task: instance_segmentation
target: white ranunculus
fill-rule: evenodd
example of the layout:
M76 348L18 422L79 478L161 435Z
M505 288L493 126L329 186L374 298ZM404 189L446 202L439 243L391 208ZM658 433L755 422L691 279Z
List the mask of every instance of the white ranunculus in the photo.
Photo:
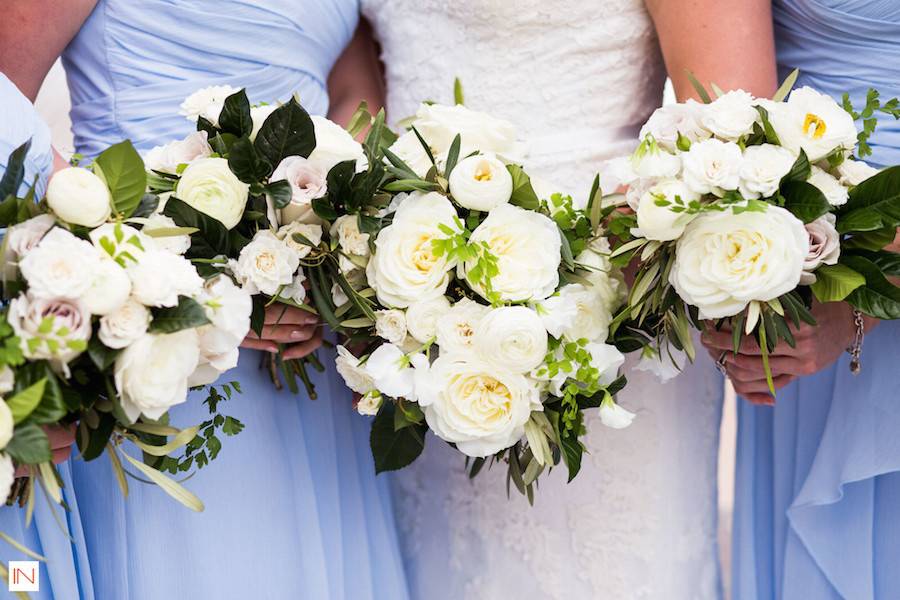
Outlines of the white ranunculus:
M493 153L504 158L509 158L517 154L516 130L513 124L485 113L473 110L462 105L421 104L418 110L413 125L434 151L435 156L447 152L457 134L461 137L460 156L467 156L476 150L482 153Z
M406 312L406 321L409 334L419 343L424 344L436 336L436 321L451 310L451 305L444 295L410 304Z
M455 265L446 255L436 256L433 251L432 240L447 238L446 234L440 229L441 225L455 229L456 212L447 197L435 192L425 194L417 193L410 194L397 209L392 224L381 230L375 242L375 251L368 263L366 270L368 281L382 304L389 307L404 308L415 302L443 295L450 280L450 272Z
M690 202L699 200L699 195L693 191L681 181L676 179L666 179L651 187L640 200L636 213L638 227L632 230L633 235L656 241L667 241L674 240L681 236L686 226L696 215L685 212L674 212L672 208L679 205L686 208ZM668 203L663 206L659 203Z
M428 425L440 439L456 444L459 451L472 457L486 457L511 446L524 435L524 427L533 410L542 410L538 389L528 378L521 374L490 366L479 360L457 355L442 354L417 380L416 390L419 403L423 407ZM419 375L420 369L418 363L415 374Z
M42 214L15 225L10 226L7 230L3 247L5 253L4 262L8 273L12 276L19 260L37 245L43 237L55 224L55 217L50 214Z
M213 152L208 142L208 133L204 131L195 131L181 140L173 141L161 146L157 146L148 151L144 158L145 167L149 170L170 174L176 174L180 165L187 165L198 159L209 157Z
M692 143L709 137L710 133L705 129L700 120L700 116L705 106L693 100L688 100L687 102L667 105L657 109L640 130L639 138L644 139L648 134L652 135L661 146L672 153L677 149L677 142L679 133Z
M795 161L795 155L785 148L770 144L763 144L749 147L744 151L740 171L740 182L739 189L744 199L753 199L773 196L778 190L781 179L790 171Z
M171 217L158 213L154 213L147 218L141 231L145 235L153 238L153 244L156 248L176 254L182 255L190 248L191 242L190 236L185 234L171 235L162 235L154 236L153 232L160 232L167 229L175 228L178 226Z
M21 272L28 284L30 296L41 298L63 298L76 299L84 295L91 286L95 275L100 267L101 257L90 243L77 237L65 229L57 227L50 230L33 249L28 252L19 264Z
M409 361L402 349L390 343L380 345L370 354L363 367L374 383L375 388L384 394L394 398L414 399L414 374Z
M473 342L476 351L484 361L501 369L519 373L527 373L544 362L548 348L548 338L546 330L541 319L535 311L525 306L509 306L490 310L480 321L475 331Z
M629 427L632 423L636 415L614 402L611 398L601 403L598 412L602 424L613 429L623 429Z
M294 250L301 259L309 255L315 245L316 247L320 244L323 233L322 226L317 224L294 221L279 228L277 232L277 237L283 240L286 245ZM305 242L295 240L293 234L298 234L314 245L311 246Z
M179 114L183 115L188 121L196 122L202 116L213 124L218 126L218 119L224 106L225 99L239 90L229 85L222 85L203 88L193 93L184 100L180 107Z
M23 353L27 358L37 360L48 360L64 368L72 360L83 352L91 335L91 323L90 314L81 302L77 300L36 298L28 294L22 294L12 300L9 305L8 320L20 342Z
M111 259L105 258L99 262L99 267L95 272L91 285L81 298L87 310L93 315L107 315L119 309L127 300L131 293L132 285L128 273L121 266Z
M808 87L803 87L792 91L786 102L770 106L769 119L782 145L797 155L803 149L811 162L816 162L824 158L834 150L852 151L857 142L857 130L852 116L848 113L830 97Z
M228 161L222 157L198 159L189 165L182 174L175 191L177 197L196 210L217 220L230 230L240 222L246 206L249 190L249 185L239 180L228 167Z
M558 271L561 259L561 235L555 222L544 215L508 204L503 204L492 210L485 219L473 232L470 241L477 244L485 243L490 252L497 258L499 273L491 279L491 289L504 301L544 300L555 291L559 281ZM487 291L482 284L469 281L474 291L487 298ZM460 275L465 278L469 270L476 265L474 261L460 265Z
M311 118L314 125L316 144L315 148L309 157L310 161L322 167L326 173L339 163L350 160L356 161L356 170L362 170L368 165L362 145L353 138L347 130L327 118L313 114Z
M111 214L111 195L105 182L88 169L77 167L68 167L54 173L49 182L46 194L46 199L49 207L61 220L71 224L89 227L96 227L108 220Z
M393 344L401 344L407 336L407 327L405 313L401 310L392 309L388 310L381 310L376 312L375 327L375 331L378 336Z
M101 342L108 347L114 349L120 349L126 347L144 335L148 330L151 320L151 313L144 305L132 299L126 302L116 311L101 318L98 335Z
M754 99L752 95L742 90L733 90L722 95L703 108L701 115L701 121L705 128L718 137L731 141L736 141L742 136L752 132L753 125L760 116L754 106Z
M690 189L699 194L711 193L720 195L725 191L738 189L740 180L740 172L742 161L742 155L740 147L736 144L715 139L708 139L693 144L688 152L683 154L684 181Z
M364 366L360 366L360 361L347 349L341 345L337 345L337 356L335 360L336 369L342 377L349 388L356 393L365 395L374 390L375 386L373 379L366 371Z
M251 294L261 293L272 296L276 294L281 286L290 285L299 266L300 259L296 251L289 247L269 230L260 230L254 237L241 251L237 260L233 265L235 275Z
M270 182L285 180L289 182L292 192L291 203L282 209L279 223L289 223L297 221L305 223L319 223L320 219L315 214L312 208L312 200L326 196L327 190L327 169L322 165L300 156L289 156L282 160L274 171Z
M735 214L731 211L704 214L692 222L677 243L675 260L669 279L682 299L699 308L700 319L715 319L739 314L751 301L766 302L790 291L798 285L805 261L809 251L809 237L803 223L783 208L769 205L766 211Z
M414 132L410 131L400 136L388 149L399 158L420 177L425 177L433 165L424 147L416 136ZM443 167L443 159L445 159L445 155L441 156L435 149L430 147L434 156L440 167ZM385 159L385 162L389 164L389 160Z
M831 206L841 206L847 202L849 197L848 189L841 184L837 179L819 167L812 166L811 175L808 182L820 190L823 194Z
M510 200L513 185L512 177L505 165L492 154L470 156L463 159L454 167L449 179L449 189L454 200L461 206L471 210L488 211Z
M15 375L13 370L8 365L4 365L0 370L0 395L4 395L13 390L15 382Z
M835 227L836 217L829 213L805 225L809 238L809 252L804 261L803 270L800 281L801 285L810 285L816 281L815 270L822 265L835 265L840 257L840 237Z
M658 378L660 382L664 383L672 379L681 373L687 363L688 358L685 352L676 348L667 342L660 351L649 346L643 347L638 363L631 368L637 371L650 372Z
M12 439L14 427L14 420L10 409L4 400L0 399L0 450L6 447L7 443Z
M0 496L5 498L9 496L15 479L15 466L10 456L4 453L0 453Z
M337 238L339 247L345 252L352 255L364 257L370 254L369 242L370 234L360 232L357 215L342 215L335 221L330 229L332 238Z
M465 353L474 350L474 336L480 322L492 309L467 298L463 298L454 305L446 312L435 320L435 334L437 343L443 352L454 353Z
M249 138L254 142L261 128L268 117L281 106L277 104L265 104L251 107L250 113L252 125L252 129Z
M379 412L384 400L383 396L377 391L373 391L362 395L356 405L357 413L363 416L375 416Z
M840 179L840 183L846 186L856 186L878 173L879 170L860 160L856 160L848 158L839 165L837 169Z
M205 309L206 315L212 322L197 329L200 352L200 358L198 368L189 380L189 385L193 386L211 384L224 372L237 364L239 346L250 330L250 317L252 310L252 300L250 294L224 275L219 275L206 281L202 291L196 299Z
M120 396L123 410L129 419L135 420L142 414L149 419L158 419L172 407L187 401L188 379L196 369L200 357L197 331L193 329L186 329L170 334L145 334L120 353L115 361L114 376L116 388Z
M126 270L132 281L132 296L146 306L159 307L173 307L177 305L179 296L193 297L202 289L203 281L190 261L181 256L163 250L153 249L142 254L137 263Z
M303 304L306 300L307 292L305 284L307 278L301 269L295 275L292 283L282 288L279 297L290 300L297 304Z

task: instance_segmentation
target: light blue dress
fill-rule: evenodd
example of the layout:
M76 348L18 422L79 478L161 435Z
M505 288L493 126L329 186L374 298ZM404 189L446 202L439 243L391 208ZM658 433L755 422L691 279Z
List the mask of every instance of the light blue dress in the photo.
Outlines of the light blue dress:
M368 445L368 422L352 411L350 394L332 367L315 379L319 400L275 391L267 373L259 368L259 353L242 350L240 365L224 377L240 381L244 392L220 407L243 422L247 428L234 438L224 438L220 457L184 484L204 500L207 509L200 515L181 507L159 489L132 481L130 497L122 498L106 457L93 462L73 461L64 468L73 510L65 515L72 544L47 514L38 515L38 526L21 533L21 511L0 508L0 530L25 534L25 541L48 556L51 567L39 598L105 600L214 599L406 599L408 595L398 549L387 481L376 479ZM142 150L189 133L193 126L177 113L182 99L200 87L227 84L248 89L252 102L285 99L297 91L309 112L324 115L328 106L326 76L356 27L358 6L354 0L150 1L101 0L63 55L73 102L72 115L76 149L89 156L126 137ZM174 424L197 424L209 414L198 395L172 411ZM32 169L45 170L50 164L42 158ZM322 362L333 365L332 354L322 351ZM1 549L0 559L14 558L8 548Z
M883 322L865 336L860 375L850 374L847 354L829 369L804 378L780 391L774 408L740 402L733 556L734 600L883 600L900 598L900 428L900 322ZM802 71L797 85L807 84L837 97L848 90L856 106L864 105L867 88L878 88L884 99L900 95L900 3L895 0L775 0L774 7L778 60L783 75L797 66ZM874 155L868 159L879 165L900 164L900 125L891 118L883 118L873 142Z

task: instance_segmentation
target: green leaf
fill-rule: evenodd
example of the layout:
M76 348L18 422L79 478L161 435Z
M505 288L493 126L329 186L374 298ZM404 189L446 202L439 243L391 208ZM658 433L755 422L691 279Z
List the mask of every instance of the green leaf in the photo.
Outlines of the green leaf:
M245 183L251 184L263 181L270 176L273 171L273 165L261 155L248 137L242 137L233 143L229 151L228 160L228 166L238 179Z
M708 104L712 102L711 98L705 88L691 71L689 70L686 71L689 81L694 88L702 102Z
M267 198L272 201L273 205L278 209L282 209L289 205L292 199L292 188L290 184L287 180L279 180L267 184L264 188Z
M102 454L108 443L113 430L116 424L116 420L111 413L101 413L99 421L96 427L88 427L83 419L79 427L79 435L75 437L82 460L89 461L95 459ZM83 431L84 435L80 435Z
M882 249L893 242L896 236L897 230L893 227L889 227L884 229L869 231L853 235L842 242L842 250L847 250L858 249L876 252Z
M180 296L178 305L174 307L154 309L152 321L149 328L149 332L168 334L205 325L211 322L207 316L205 308L193 299L185 296Z
M509 201L512 204L528 210L537 211L540 207L540 200L533 188L531 183L530 178L519 165L507 165L507 169L512 176L513 184L513 189L511 197Z
M375 464L376 473L397 470L410 465L424 450L426 426L419 424L413 424L395 431L394 420L395 407L392 401L386 400L373 422L370 435L370 444Z
M189 258L214 258L219 255L228 254L229 248L229 231L220 221L198 211L177 198L170 198L166 204L163 213L173 219L178 226L195 228L199 231L191 237L191 245L187 253Z
M244 88L237 92L229 96L225 99L223 108L218 119L220 129L225 132L233 134L239 137L248 135L252 132L253 126L249 101Z
M449 179L451 173L458 161L459 157L461 142L461 137L458 133L454 138L449 150L445 166L444 177Z
M132 457L125 452L121 452L127 461L158 485L169 495L186 507L196 512L201 512L205 509L202 501L195 495L173 480L169 478L157 470L143 463Z
M5 401L12 414L14 423L17 424L25 420L39 404L43 395L46 383L46 379L41 379L36 383L17 393Z
M842 264L820 266L815 272L816 280L810 287L817 300L821 303L842 301L853 291L866 283L866 279L861 274Z
M98 335L93 335L88 343L88 354L94 364L102 371L108 369L115 361L121 350L110 349L101 342Z
M843 233L881 229L900 226L900 166L895 166L884 170L864 181L850 190L848 202L841 209L837 224L838 231Z
M143 161L129 140L124 141L112 146L99 155L95 161L102 171L104 177L111 194L113 207L116 212L127 218L133 214L140 204L146 189L147 176Z
M71 409L80 408L80 403L72 403L68 402L59 383L59 381L50 364L44 361L28 362L17 370L15 388L17 393L25 392L27 388L43 383L40 401L27 418L28 422L39 424L50 424L59 422Z
M790 181L781 186L781 192L785 199L785 208L793 214L804 223L808 223L831 211L831 206L822 192L813 185L803 181Z
M463 90L461 82L459 78L454 78L454 103L457 105L464 105L464 97Z
M780 141L776 132L769 119L768 111L761 106L755 106L756 109L759 114L766 142L771 144L780 145ZM802 154L800 154L802 158L806 157Z
M900 254L888 251L872 252L864 252L858 251L851 254L847 254L847 256L856 255L861 256L877 265L878 267L885 276L900 276Z
M856 289L846 298L847 302L867 315L884 320L900 319L900 289L887 280L877 265L873 262L860 256L845 256L841 258L841 262L865 277L866 284Z
M13 437L3 451L21 465L29 464L31 465L52 460L52 454L48 437L41 427L34 423L28 423L15 428Z
M30 139L12 151L8 158L5 171L0 179L0 198L7 198L7 196L16 196L21 185L24 179L25 171L25 162L27 154L31 146L31 141Z
M266 120L261 127L254 142L255 148L271 165L278 165L285 157L296 156L309 157L316 145L316 139L313 121L304 108L299 105L295 99L291 100L274 111Z
M811 166L805 151L801 149L800 153L788 173L781 178L780 185L781 187L790 182L806 182L809 178L811 174Z
M797 80L799 73L799 69L794 69L785 79L772 98L776 102L780 102L785 99L792 89Z

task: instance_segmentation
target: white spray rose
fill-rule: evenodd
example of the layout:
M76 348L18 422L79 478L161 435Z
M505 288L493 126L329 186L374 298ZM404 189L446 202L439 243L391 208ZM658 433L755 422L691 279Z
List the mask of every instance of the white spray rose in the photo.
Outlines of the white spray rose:
M369 356L364 365L365 372L371 377L376 389L390 397L412 399L414 398L414 373L404 352L396 345L388 343L380 346Z
M808 182L820 190L823 194L828 202L832 206L840 206L844 204L848 201L849 195L848 190L834 177L819 167L812 166L811 175Z
M840 179L840 183L846 186L855 186L877 174L879 170L860 160L846 159L837 169Z
M265 104L251 107L250 112L252 128L249 138L254 142L261 128L268 117L281 106L278 104Z
M178 226L173 219L165 215L158 213L154 213L145 220L142 232L145 236L151 237L156 248L180 255L184 254L190 247L191 243L190 236L185 234L171 235L158 235L154 236L152 232L164 233L164 230L169 230Z
M811 162L817 162L835 150L852 151L857 142L857 130L852 116L848 113L830 97L808 87L803 87L792 91L786 102L770 106L770 121L782 145L795 154L799 154L800 150L804 150Z
M100 266L100 256L90 243L79 238L62 228L52 228L41 240L20 262L21 273L28 283L30 295L39 298L79 298L88 291Z
M359 231L358 217L355 215L341 215L333 224L330 230L331 236L337 238L340 248L345 252L352 255L364 257L370 254L369 242L370 234Z
M349 132L339 125L322 116L312 115L316 140L316 147L310 155L308 160L320 166L327 172L338 163L350 160L356 161L356 167L358 171L366 168L367 164L365 153L361 144L352 137Z
M83 352L91 335L91 324L90 315L81 302L76 300L36 298L28 294L22 294L12 300L9 305L8 320L20 342L22 350L27 358L38 360L48 360L63 367Z
M735 141L745 134L750 133L754 124L760 115L754 107L754 99L752 95L742 90L734 90L724 94L703 108L701 115L701 121L706 128L716 136L731 141Z
M15 466L10 456L4 453L0 453L0 496L5 498L9 496L15 479Z
M401 344L407 336L407 327L405 313L401 310L391 309L389 310L381 310L376 312L375 327L375 331L378 336L393 344Z
M736 144L715 139L708 139L693 144L688 152L683 154L684 180L688 187L699 194L711 193L720 195L725 191L738 189L740 179L740 170L742 162L742 155L740 147Z
M704 106L693 100L688 100L687 102L662 106L655 111L641 129L639 135L639 139L644 139L648 134L652 135L663 148L671 152L676 151L679 133L692 143L709 137L710 133L704 127L700 121L700 117Z
M611 398L601 403L598 412L602 424L613 429L623 429L629 427L632 423L636 415L615 402Z
M510 200L513 185L512 177L505 165L492 154L470 156L463 159L454 167L449 179L449 189L454 200L461 206L471 210L488 211Z
M4 400L0 399L0 450L4 449L12 438L14 429L14 420L10 409Z
M218 126L218 119L224 106L225 99L240 90L228 85L220 86L210 86L199 90L188 96L180 106L179 114L183 115L188 121L196 122L202 116L213 124Z
M783 147L770 144L763 144L749 147L744 151L740 171L740 182L739 189L744 199L754 199L762 197L769 197L775 194L778 190L781 179L790 171L795 161L795 155Z
M356 393L365 395L374 390L375 385L372 378L360 364L359 359L343 346L339 345L337 348L337 356L335 362L336 368L338 372L342 377L349 388Z
M202 289L203 281L190 261L181 256L162 250L152 249L142 254L137 263L126 270L132 281L132 296L146 306L159 307L173 307L177 305L179 296L193 297Z
M317 224L305 223L295 221L279 228L277 232L277 237L283 240L285 244L296 252L299 258L304 258L309 255L313 247L319 245L321 241L323 233L322 226ZM305 242L294 239L293 234L298 234L313 245L312 247Z
M657 241L668 241L676 239L682 235L686 226L696 215L672 211L673 207L680 206L687 207L689 203L699 200L699 195L692 190L680 180L672 179L665 179L652 187L642 196L636 212L638 227L631 230L634 235Z
M800 281L801 285L810 285L816 281L815 270L822 265L835 265L840 257L840 237L835 227L836 217L829 213L805 225L809 238L809 252L804 261L803 270Z
M234 228L240 221L246 206L249 190L249 185L239 180L231 171L225 158L201 158L190 164L184 171L176 187L176 196L194 209L219 221L228 229Z
M406 320L408 332L417 342L424 344L436 336L436 324L438 319L450 311L451 306L445 295L410 304L406 312Z
M51 210L62 220L70 224L95 227L105 222L111 215L111 195L105 182L91 171L78 167L68 167L54 173L49 182L46 194L46 200Z
M132 299L123 304L118 310L101 318L98 335L101 342L108 347L114 349L120 349L126 347L144 335L147 331L151 321L151 313L144 305Z
M473 340L474 347L483 360L503 370L519 373L526 373L543 363L548 349L548 336L542 320L534 310L523 306L509 306L490 310L479 322Z
M131 293L132 285L128 273L121 266L111 259L106 258L98 262L99 266L95 271L91 285L81 298L87 310L93 315L107 315L119 309L127 300Z
M289 156L282 160L274 171L270 182L285 180L289 182L292 192L291 203L282 209L280 223L288 223L296 221L307 223L317 223L321 220L316 216L312 208L312 200L326 196L327 190L327 169L322 165L300 156Z
M290 248L269 230L260 230L254 237L241 251L237 260L233 265L234 273L244 286L251 294L262 293L268 295L275 295L281 286L290 285L299 266L300 259L296 251Z
M692 222L677 243L675 260L669 279L682 299L699 308L700 319L715 319L739 314L751 301L768 301L792 290L798 285L805 260L809 252L809 238L803 223L785 209L769 205L765 212L746 212L734 215L731 211L704 214Z
M179 166L189 164L198 159L208 157L213 153L208 141L208 133L204 131L195 131L181 140L177 140L161 146L156 146L149 151L144 158L145 167L149 170L176 175Z
M435 320L435 333L437 344L444 353L466 353L474 349L474 336L480 322L490 311L490 308L466 298L459 301L449 310Z

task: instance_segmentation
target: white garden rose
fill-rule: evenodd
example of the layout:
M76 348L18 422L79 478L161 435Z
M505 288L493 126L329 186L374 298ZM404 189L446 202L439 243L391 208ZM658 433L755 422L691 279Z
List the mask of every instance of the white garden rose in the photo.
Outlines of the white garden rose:
M307 223L319 223L320 219L314 213L312 207L312 200L326 196L327 190L327 169L322 165L300 156L289 156L281 161L271 176L270 182L285 180L289 182L292 192L292 197L289 205L281 209L280 223L290 223L296 221Z
M4 453L0 453L0 496L5 498L8 497L12 489L15 479L15 466L10 456Z
M733 90L722 95L703 108L701 115L701 121L705 128L717 136L726 140L735 141L742 136L751 132L753 125L760 116L754 106L754 99L752 95L742 90Z
M657 108L640 130L639 139L644 139L649 133L666 150L670 152L676 151L679 133L692 143L710 137L710 132L701 124L700 117L705 107L694 100L690 99L687 102L667 105Z
M71 224L95 228L109 219L112 209L110 192L105 182L91 171L78 167L68 167L54 173L47 186L46 199L49 207L61 220Z
M277 104L264 104L251 107L250 112L252 127L249 137L251 141L254 141L267 118L281 106Z
M360 398L356 405L357 413L363 416L375 416L379 411L383 403L384 399L380 392L376 390L365 394Z
M13 276L19 260L37 245L43 237L55 224L55 216L48 214L42 214L15 225L10 226L7 230L4 242L3 249L5 254L4 261L9 278Z
M849 187L858 185L867 179L877 174L879 170L860 160L856 160L848 158L839 165L837 169L841 184Z
M268 230L260 230L254 237L241 251L237 260L232 266L236 276L251 294L262 293L270 296L277 294L280 287L290 285L299 266L300 259L296 251L289 247L273 233Z
M184 170L175 190L176 197L195 209L219 221L228 229L234 228L240 221L246 206L249 190L249 185L239 180L228 167L228 161L222 157L197 159Z
M656 241L667 241L674 240L681 236L686 226L696 215L685 212L676 212L671 209L677 206L687 207L691 202L699 200L700 196L681 181L676 179L664 179L649 189L640 200L636 213L638 227L631 230L633 235Z
M313 248L320 244L323 234L322 225L310 223L305 223L298 221L294 221L279 228L277 232L277 237L283 240L285 244L296 252L299 258L304 258L309 255ZM300 241L293 238L294 234L297 234L312 244L312 247L304 241Z
M636 415L610 399L601 403L598 412L602 424L613 429L623 429L629 427L632 423Z
M387 307L404 308L415 302L443 295L450 280L450 272L455 265L445 254L440 256L435 255L432 246L432 240L447 238L447 234L440 230L442 225L456 230L456 212L449 200L444 196L435 192L425 194L417 193L410 194L397 209L392 224L381 230L375 242L376 249L368 263L366 271L369 283L376 292L379 301Z
M823 194L828 202L832 206L841 206L847 202L849 198L848 189L841 184L837 179L819 167L812 166L811 175L807 181L820 190Z
M416 114L414 125L416 129L433 149L435 156L447 152L457 134L461 136L461 145L460 156L467 156L476 150L483 153L492 153L508 159L517 153L516 132L514 125L508 121L494 117L486 113L473 110L462 105L421 104Z
M214 125L218 125L218 119L224 106L225 99L240 90L229 85L222 85L203 88L193 93L184 100L180 107L179 114L183 115L188 121L196 122L202 116Z
M857 142L857 130L852 116L848 113L831 98L809 87L803 87L792 91L786 102L770 106L769 118L782 146L797 155L803 149L811 162L817 162L836 150L848 152L854 148Z
M171 217L158 213L154 213L145 219L142 233L146 236L152 238L153 244L156 248L176 254L182 255L190 248L191 242L190 236L185 234L168 235L166 230L170 231L178 226Z
M163 250L153 249L142 254L136 264L129 267L127 271L132 283L132 296L146 306L159 307L173 307L177 305L179 296L193 297L202 289L203 281L190 261L181 256Z
M414 374L409 361L402 349L391 343L381 345L370 354L363 367L373 382L376 389L388 396L395 398L413 399L415 394L414 381Z
M391 343L400 345L406 339L407 333L407 327L405 314L402 310L392 309L387 310L380 310L375 313L375 331L377 335Z
M442 354L426 371L416 364L417 385L416 390L418 401L423 408L428 425L440 439L456 444L459 451L471 457L486 457L511 446L524 436L524 427L533 410L542 410L538 389L528 378L521 374L504 370L467 357Z
M342 215L335 221L330 229L331 237L337 238L339 247L345 252L352 255L363 257L369 256L370 252L369 244L370 234L366 233L362 233L359 229L359 221L357 215Z
M235 284L231 279L224 275L219 275L204 282L203 289L196 299L203 307L211 323L197 329L200 352L200 360L197 368L189 379L189 385L193 386L211 384L223 373L237 365L239 346L250 330L250 317L252 310L252 300L250 294Z
M336 349L337 351L337 356L335 360L336 369L342 377L349 388L356 393L365 395L373 391L375 385L373 379L366 371L364 367L360 366L360 361L347 349L343 345L338 345Z
M471 210L488 211L500 205L508 202L511 196L513 184L511 175L504 164L492 154L470 156L463 159L455 166L449 178L449 190L454 200L461 206Z
M690 224L676 245L676 256L669 279L682 299L699 308L700 319L715 319L739 314L752 301L766 302L790 291L798 285L805 260L809 252L809 238L803 223L783 208L769 205L766 211L735 214L730 211L704 214Z
M561 235L555 222L544 215L508 204L502 204L491 211L485 219L472 234L469 242L479 244L484 243L496 258L499 273L491 278L491 289L504 301L544 300L555 291L559 281L558 271L561 259ZM488 292L481 283L469 282L475 292L483 297L488 298ZM475 265L474 260L460 266L460 274L463 278Z
M693 144L688 152L683 154L684 181L690 189L699 194L713 193L720 196L724 191L735 190L739 187L742 156L740 147L736 144L729 142L723 142L717 139L708 139Z
M22 351L27 358L37 360L48 360L66 370L65 366L87 348L87 342L91 335L91 325L90 314L79 300L37 298L27 294L22 294L12 300L9 305L8 320L20 342Z
M544 362L548 348L548 338L546 330L541 319L535 311L525 306L509 306L490 310L480 321L475 331L473 342L476 351L486 363L496 366L500 369L518 373L527 373Z
M15 382L15 375L12 369L8 365L4 365L0 370L0 395L4 395L13 390Z
M804 261L803 270L800 281L801 285L810 285L816 281L815 270L822 265L833 265L837 263L840 256L840 237L835 227L836 219L835 215L828 213L809 223L804 224L809 236L809 252Z
M208 133L204 131L195 131L181 140L173 141L161 146L157 146L148 151L144 158L145 167L149 170L170 174L176 174L180 165L187 165L198 159L209 157L213 152L208 142Z
M14 420L10 409L4 400L0 399L0 450L6 447L9 441L12 439L14 427Z
M763 144L749 147L743 152L743 158L740 168L740 180L739 189L744 199L756 199L762 197L771 197L778 191L781 179L790 171L795 161L795 155L783 147L770 144Z
M366 157L362 145L353 138L347 130L327 118L317 115L311 115L314 126L316 142L315 148L309 157L310 161L324 169L326 173L339 163L350 160L356 161L356 167L357 171L365 169L367 165Z
M443 352L450 353L467 353L474 350L474 335L482 319L490 312L490 308L466 298L459 301L449 310L435 320L435 334L437 343Z
M95 271L91 285L81 298L87 310L93 315L107 315L119 309L130 296L132 287L131 280L126 270L109 257L99 261L98 267Z
M33 249L28 252L19 264L22 275L28 283L30 295L37 298L62 298L77 299L84 295L92 285L94 277L100 267L101 257L90 243L77 237L65 229L57 227L50 230Z
M438 319L449 312L451 308L450 303L444 295L410 304L406 312L406 321L408 332L417 342L424 344L436 337L436 324Z
M151 320L151 313L144 305L132 299L126 302L116 311L101 318L98 335L101 342L106 346L112 349L119 349L127 347L145 334L149 327Z
M135 420L142 414L149 419L158 419L172 407L187 401L188 379L196 368L200 357L197 332L193 329L186 329L170 334L145 334L122 351L115 360L114 373L115 385L121 399L122 408L129 419Z

